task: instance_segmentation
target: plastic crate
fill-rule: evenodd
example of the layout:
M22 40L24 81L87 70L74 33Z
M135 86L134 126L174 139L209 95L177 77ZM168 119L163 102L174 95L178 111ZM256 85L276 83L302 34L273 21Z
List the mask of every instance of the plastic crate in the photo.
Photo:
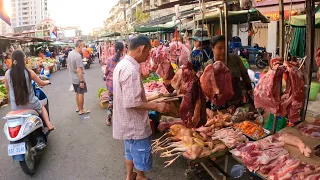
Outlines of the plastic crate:
M287 125L287 119L286 117L282 117L278 116L275 118L279 119L277 121L276 132L277 132L286 127ZM270 131L272 131L274 119L275 117L274 115L270 113L269 117L264 127L266 129Z

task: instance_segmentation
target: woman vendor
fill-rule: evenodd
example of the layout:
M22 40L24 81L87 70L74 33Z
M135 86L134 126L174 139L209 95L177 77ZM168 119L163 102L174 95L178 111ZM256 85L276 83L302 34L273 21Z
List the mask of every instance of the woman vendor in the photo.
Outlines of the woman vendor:
M238 55L229 53L228 56L227 63L227 67L229 68L232 78L232 84L234 92L234 96L223 106L225 107L214 107L213 103L212 105L211 103L211 109L216 110L214 109L226 108L230 106L238 106L242 101L244 94L245 90L249 95L252 95L252 89L251 80L249 77L247 70L244 65L242 61ZM213 37L211 41L210 42L213 54L214 54L214 61L220 61L226 64L225 55L225 36L219 35L214 37Z

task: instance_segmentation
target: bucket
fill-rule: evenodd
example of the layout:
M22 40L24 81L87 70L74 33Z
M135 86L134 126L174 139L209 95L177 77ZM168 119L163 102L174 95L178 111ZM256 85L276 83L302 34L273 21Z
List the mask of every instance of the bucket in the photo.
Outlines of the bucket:
M320 89L320 84L315 82L311 82L311 84L309 96L309 100L312 101L316 100L318 94Z

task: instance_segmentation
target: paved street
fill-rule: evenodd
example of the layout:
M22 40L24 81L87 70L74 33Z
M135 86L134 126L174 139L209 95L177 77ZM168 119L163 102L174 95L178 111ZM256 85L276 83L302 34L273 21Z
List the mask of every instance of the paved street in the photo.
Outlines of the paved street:
M20 168L19 163L13 161L12 158L7 156L7 146L8 142L2 130L0 133L0 180L29 180L27 179L49 180L125 180L125 175L124 152L123 142L112 138L112 128L105 125L106 110L100 108L97 92L99 88L105 86L101 76L100 66L95 62L90 69L86 70L86 76L89 92L85 98L85 107L91 109L90 118L83 120L75 111L76 107L74 94L68 91L70 86L67 70L63 70L53 74L51 81L53 85L43 88L49 97L50 107L50 116L57 130L50 134L48 147L42 157L38 168L35 175L31 178L24 174ZM169 168L163 169L164 165L162 159L158 158L154 158L154 167L152 172L148 173L148 177L152 179L170 180L177 179L184 179L184 170L187 164L181 158ZM0 108L0 116L2 117L9 111L8 107ZM3 127L5 120L0 120L0 126Z

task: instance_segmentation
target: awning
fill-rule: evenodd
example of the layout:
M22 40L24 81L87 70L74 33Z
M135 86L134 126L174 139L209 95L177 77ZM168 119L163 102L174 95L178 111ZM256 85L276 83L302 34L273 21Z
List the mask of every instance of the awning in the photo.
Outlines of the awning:
M306 21L306 15L299 15L297 16L293 16L292 15L290 24L293 26L306 26L307 22ZM315 16L315 25L319 27L320 25L320 13L316 13Z
M118 32L113 32L112 33L108 33L106 34L100 36L102 37L111 37L118 36L122 35Z
M68 45L68 43L65 43L60 41L56 41L52 43L51 44L51 45L60 46Z
M172 22L171 22L164 24L160 25L145 27L137 27L133 30L136 32L142 33L151 32L174 32L176 28L176 25Z
M232 24L240 24L247 23L248 21L248 13L250 13L250 21L260 21L263 23L268 23L271 21L256 9L252 9L248 11L247 10L237 11L228 11L228 22ZM215 13L211 15L205 16L204 21L207 23L219 23L220 21L220 12L215 12ZM198 20L198 21L200 24L202 20Z

